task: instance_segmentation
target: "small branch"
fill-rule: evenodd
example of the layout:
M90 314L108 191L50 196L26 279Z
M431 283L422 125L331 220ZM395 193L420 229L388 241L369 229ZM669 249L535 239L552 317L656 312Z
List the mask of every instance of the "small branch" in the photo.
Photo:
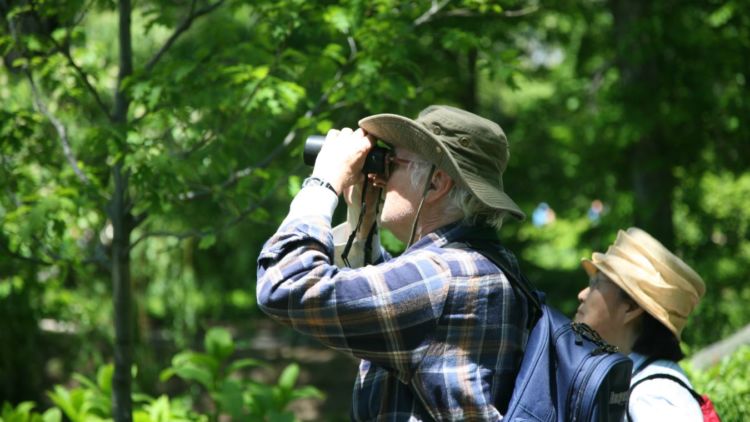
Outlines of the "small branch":
M535 4L530 6L523 9L503 11L501 15L508 17L519 17L527 15L534 13L539 10L539 5Z
M229 229L242 221L270 199L280 186L282 181L286 182L289 178L279 178L269 191L267 195L244 209L236 216L228 221L223 226L214 229L198 230L194 229L181 232L159 231L146 232L133 242L131 244L129 250L131 251L142 241L154 237L170 237L175 238L179 241L190 238L202 238L211 235L216 235ZM296 172L299 166L289 174Z
M75 71L83 83L86 89L94 98L100 110L105 116L109 117L109 107L104 102L95 87L90 83L88 75L75 61L69 51L57 42L50 34L45 32L45 36L51 43L57 52L63 55L66 59L68 63ZM36 10L36 7L32 1L31 6L31 10L34 17L41 24L42 20ZM90 4L85 7L89 8Z
M72 27L79 25L88 13L88 12L94 3L94 0L91 0L87 2L87 3L82 9L79 14L74 20Z
M174 31L157 53L149 60L145 67L146 72L150 72L164 55L172 46L177 39L188 29L189 29L195 19L211 12L223 4L224 0L220 0L214 3L197 10L194 9L198 0L192 0L188 15Z
M7 255L18 260L29 262L40 265L50 266L54 265L54 263L46 261L45 260L33 257L28 257L17 253L12 251L4 244L0 244L0 245Z
M34 103L38 111L50 120L58 134L59 139L63 149L63 153L76 175L83 184L89 185L91 182L77 164L77 160L69 142L66 128L62 122L48 110L42 100L32 76L28 69L24 69L31 87Z
M31 87L34 104L38 111L50 120L58 134L63 150L64 155L73 169L79 180L86 185L91 184L88 178L78 166L77 161L69 142L66 129L64 125L54 114L49 111L43 101L34 81L33 76L28 66L28 60L23 67L23 71L29 82ZM20 43L15 24L11 18L8 21L10 31L13 39L16 44L20 45Z
M243 178L249 176L258 168L264 168L288 147L296 137L297 131L295 123L284 138L281 144L277 145L265 158L255 165L249 166L234 172L219 188L224 189L231 187ZM346 69L354 62L357 51L356 43L352 37L347 37L347 41L350 47L350 55L347 61L337 72L329 89L322 95L314 105L304 113L303 118L308 119L318 113L320 109L334 91L339 88ZM202 192L191 191L180 195L178 199L185 200L192 200L210 194L210 190Z
M419 26L430 21L437 14L446 6L450 3L450 0L444 0L438 3L436 0L433 0L430 8L424 13L414 21L413 26Z
M50 37L49 37L58 52L60 52L66 58L68 63L76 72L86 88L95 100L100 110L105 116L109 117L109 107L106 105L96 89L90 82L87 74L75 61L69 51L66 50Z
M454 17L469 18L486 17L490 15L480 13L467 9L458 9L442 12L442 10L449 2L449 0L444 0L442 4L437 4L434 0L432 7L416 20L414 22L413 26L419 26L432 20L439 17ZM505 17L513 18L525 16L534 13L539 10L539 5L530 5L532 6L517 10L509 10L501 12L498 15Z

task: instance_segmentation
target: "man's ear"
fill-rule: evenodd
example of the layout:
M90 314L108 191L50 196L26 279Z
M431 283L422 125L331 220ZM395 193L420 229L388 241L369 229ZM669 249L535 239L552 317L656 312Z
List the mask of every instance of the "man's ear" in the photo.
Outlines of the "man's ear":
M431 183L425 201L429 203L438 201L447 195L455 183L447 173L440 169L437 169L432 176Z

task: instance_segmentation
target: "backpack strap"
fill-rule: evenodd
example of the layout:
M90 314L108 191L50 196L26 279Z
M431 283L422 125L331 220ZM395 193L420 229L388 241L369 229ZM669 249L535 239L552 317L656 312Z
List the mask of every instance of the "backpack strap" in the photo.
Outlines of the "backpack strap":
M534 293L534 289L532 284L508 258L498 250L497 246L488 241L461 241L448 243L443 247L467 250L473 250L480 253L500 268L506 277L513 286L518 288L533 306L535 311L529 321L529 329L533 327L539 317L542 313L542 304L538 296Z
M657 373L645 377L639 380L630 387L631 391L637 386L646 381L659 378L668 379L672 381L677 383L690 392L690 393L696 400L701 406L703 403L703 398L696 391L691 388L683 381L679 378L670 374L661 373Z
M632 385L631 384L630 390L631 394L634 389L639 385L644 382L649 380L662 378L670 380L678 384L687 390L699 404L699 407L703 405L704 401L703 397L690 387L683 381L679 378L670 374L660 373L649 375L639 380ZM627 413L628 421L632 421L632 418L628 408ZM646 365L642 365L642 368L639 368L639 371L643 369Z
M647 367L653 363L659 360L659 358L653 356L646 359L634 370L632 375L635 376Z

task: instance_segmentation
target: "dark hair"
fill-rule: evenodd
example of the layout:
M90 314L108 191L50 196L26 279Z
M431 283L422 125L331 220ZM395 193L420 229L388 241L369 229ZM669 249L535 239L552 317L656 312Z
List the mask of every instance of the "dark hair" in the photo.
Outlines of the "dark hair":
M640 332L632 348L632 351L653 358L670 360L676 362L682 360L685 356L681 350L679 341L673 332L647 312L644 312L640 325ZM623 297L638 307L637 303L620 288Z

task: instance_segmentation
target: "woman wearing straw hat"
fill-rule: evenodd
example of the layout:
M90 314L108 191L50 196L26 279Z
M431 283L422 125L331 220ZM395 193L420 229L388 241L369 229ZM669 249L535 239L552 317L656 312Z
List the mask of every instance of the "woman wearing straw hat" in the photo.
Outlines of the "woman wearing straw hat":
M595 252L590 260L583 260L582 264L590 278L590 284L577 295L581 302L574 320L589 324L608 342L618 347L622 353L629 354L634 363L630 400L625 420L642 421L662 420L675 421L703 421L701 408L689 389L690 384L685 374L677 363L684 357L679 344L680 336L689 315L705 292L704 282L696 272L647 233L637 228L619 232L614 244L603 254ZM671 380L663 375L677 378Z

